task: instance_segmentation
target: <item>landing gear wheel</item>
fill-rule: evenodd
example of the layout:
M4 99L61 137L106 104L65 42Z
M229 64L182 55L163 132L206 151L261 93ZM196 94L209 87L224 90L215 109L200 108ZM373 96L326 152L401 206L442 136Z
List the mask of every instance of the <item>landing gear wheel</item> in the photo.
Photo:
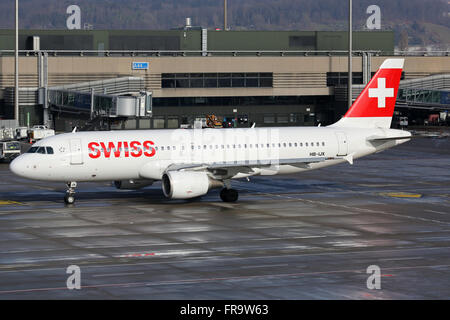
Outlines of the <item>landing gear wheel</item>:
M75 201L75 190L77 186L77 183L75 182L68 182L67 185L68 188L64 197L64 202L67 204L73 204Z
M225 188L221 190L220 194L220 198L225 202L236 202L238 199L238 191L234 189L229 189Z
M75 197L74 195L66 194L64 198L64 202L67 204L73 204L75 201Z

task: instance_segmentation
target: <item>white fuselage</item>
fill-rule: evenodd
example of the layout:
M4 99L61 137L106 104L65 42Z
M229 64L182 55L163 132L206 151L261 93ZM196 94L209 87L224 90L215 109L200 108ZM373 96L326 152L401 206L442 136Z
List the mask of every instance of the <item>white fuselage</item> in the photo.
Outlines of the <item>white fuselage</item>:
M366 140L372 136L394 137L409 136L408 132L390 129L372 129L337 127L289 127L230 129L196 129L80 132L62 134L44 139L36 143L32 147L51 147L54 154L42 153L26 153L17 158L11 165L11 170L18 175L32 179L48 181L106 181L136 179L145 179L160 180L167 169L178 164L209 164L243 162L251 169L254 163L267 161L267 166L258 165L246 173L241 170L234 175L231 168L231 179L240 178L253 175L263 175L286 174L325 167L347 161L343 158L350 155L354 159L381 151L407 141L407 139L371 143ZM307 165L277 165L277 159L316 158L327 158L327 160Z

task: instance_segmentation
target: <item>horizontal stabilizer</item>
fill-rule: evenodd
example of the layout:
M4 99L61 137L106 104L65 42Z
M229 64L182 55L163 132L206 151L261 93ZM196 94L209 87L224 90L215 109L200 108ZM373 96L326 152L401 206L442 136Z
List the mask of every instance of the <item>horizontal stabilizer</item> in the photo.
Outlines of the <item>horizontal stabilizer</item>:
M395 137L371 137L367 138L367 141L387 141L398 140L402 140L414 138L416 138L419 136L399 136Z

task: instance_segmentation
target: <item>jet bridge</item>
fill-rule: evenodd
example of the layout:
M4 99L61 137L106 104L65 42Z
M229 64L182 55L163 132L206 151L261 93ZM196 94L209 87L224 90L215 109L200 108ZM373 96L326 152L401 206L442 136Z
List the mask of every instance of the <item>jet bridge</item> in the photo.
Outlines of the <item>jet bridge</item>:
M53 112L66 113L89 114L91 119L97 117L148 117L152 115L152 93L144 90L144 79L135 77L120 78L90 82L50 88L47 93L48 108Z
M120 117L149 117L152 113L152 92L141 91L137 93L122 95L118 95L98 94L94 92L88 93L66 90L49 90L48 94L49 108L51 111L65 113L90 114L90 118L99 117L107 117L111 118Z
M405 80L401 80L397 97L397 102L396 106L399 108L416 108L434 110L446 110L450 109L450 74L442 74L422 78ZM345 102L346 98L347 86L340 86L335 88L335 100ZM353 85L353 93L352 91L353 100L355 100L364 88L366 85Z
M429 108L435 110L446 110L450 109L450 74L444 74L440 75L436 75L417 79L403 80L400 85L397 99L398 105L404 104L411 108Z

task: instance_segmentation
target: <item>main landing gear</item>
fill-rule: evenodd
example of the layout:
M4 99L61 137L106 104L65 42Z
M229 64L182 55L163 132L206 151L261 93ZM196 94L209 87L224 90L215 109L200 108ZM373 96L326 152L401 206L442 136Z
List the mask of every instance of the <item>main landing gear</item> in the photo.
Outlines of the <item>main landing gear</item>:
M231 189L223 188L220 193L220 198L225 202L236 202L238 199L238 191L234 189Z
M225 202L236 202L238 199L238 191L234 189L231 188L231 183L228 179L224 181L224 185L225 187L221 190L220 194L220 198Z
M64 202L67 204L73 204L75 201L75 188L77 187L77 183L75 182L68 182L67 184L68 190L67 188L66 194L64 198Z

